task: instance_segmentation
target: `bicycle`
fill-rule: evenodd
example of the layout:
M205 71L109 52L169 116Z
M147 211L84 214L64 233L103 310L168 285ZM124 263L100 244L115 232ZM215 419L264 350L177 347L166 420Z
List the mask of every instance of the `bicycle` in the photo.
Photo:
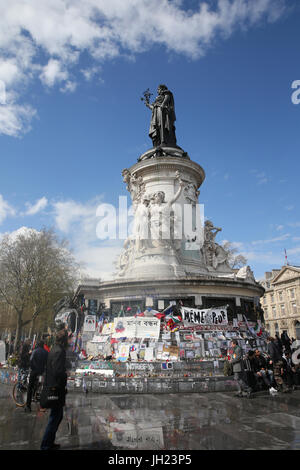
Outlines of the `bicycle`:
M12 393L13 399L17 407L25 407L27 400L27 393L29 382L29 374L27 370L26 372L22 371L17 381L14 385ZM39 403L43 382L43 375L38 375L33 389L32 400Z

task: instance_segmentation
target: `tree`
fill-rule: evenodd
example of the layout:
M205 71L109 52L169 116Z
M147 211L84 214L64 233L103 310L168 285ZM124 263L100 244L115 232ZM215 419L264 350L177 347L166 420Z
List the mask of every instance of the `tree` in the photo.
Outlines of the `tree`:
M239 250L235 247L234 247L232 243L228 241L224 241L222 245L225 251L227 252L228 256L228 262L231 268L234 269L239 269L247 264L247 259L241 254L237 254Z
M77 278L77 265L73 256L68 248L68 243L64 240L59 240L53 229L44 229L39 232L33 229L18 232L14 237L8 235L4 236L0 244L0 298L11 306L16 316L16 327L15 348L19 342L24 325L31 322L31 332L34 325L35 319L43 312L47 310L65 293L73 292ZM29 320L24 317L31 312Z

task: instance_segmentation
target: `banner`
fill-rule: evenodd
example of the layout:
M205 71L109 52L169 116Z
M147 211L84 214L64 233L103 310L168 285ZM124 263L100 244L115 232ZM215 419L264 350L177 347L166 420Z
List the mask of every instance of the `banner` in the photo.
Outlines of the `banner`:
M113 338L119 338L123 337L130 338L149 338L158 339L160 332L160 320L154 317L136 317L120 317L114 319L114 331Z
M184 326L191 326L191 323L195 324L204 325L228 325L227 311L227 307L222 307L206 309L197 309L185 307L181 307L182 321L183 319Z

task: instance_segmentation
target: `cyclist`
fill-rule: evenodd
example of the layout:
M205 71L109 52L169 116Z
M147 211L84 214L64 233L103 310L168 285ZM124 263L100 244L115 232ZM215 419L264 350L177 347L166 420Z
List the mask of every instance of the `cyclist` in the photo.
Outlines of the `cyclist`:
M30 360L30 371L29 382L27 392L27 400L25 408L25 412L27 411L31 411L31 404L34 387L35 388L38 377L44 373L45 367L47 362L48 352L44 348L44 341L40 340L31 355Z

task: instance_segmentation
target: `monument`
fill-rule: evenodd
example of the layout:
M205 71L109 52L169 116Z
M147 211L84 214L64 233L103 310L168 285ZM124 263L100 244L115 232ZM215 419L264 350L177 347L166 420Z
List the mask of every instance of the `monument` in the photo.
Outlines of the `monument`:
M187 154L177 143L175 124L176 120L174 95L165 85L158 85L156 99L150 101L152 95L148 89L141 98L146 107L151 111L149 131L152 147L137 158L137 162L122 170L122 177L130 196L134 213L133 218L132 231L124 242L123 249L118 259L114 279L93 285L80 285L76 295L84 295L86 302L97 300L99 305L105 306L102 311L109 312L109 320L113 321L119 317L131 317L151 310L153 315L165 312L169 305L180 305L188 318L200 318L199 312L209 309L226 308L226 315L222 320L220 312L215 316L221 323L226 317L226 328L233 329L246 322L256 322L259 318L259 300L263 292L261 285L256 281L249 266L245 266L240 269L233 269L230 264L228 252L215 240L222 229L209 220L205 220L200 193L200 188L205 179L204 169ZM133 334L129 327L125 325L124 330ZM185 309L195 309L192 313ZM202 356L207 354L203 349ZM178 346L181 340L178 336Z

